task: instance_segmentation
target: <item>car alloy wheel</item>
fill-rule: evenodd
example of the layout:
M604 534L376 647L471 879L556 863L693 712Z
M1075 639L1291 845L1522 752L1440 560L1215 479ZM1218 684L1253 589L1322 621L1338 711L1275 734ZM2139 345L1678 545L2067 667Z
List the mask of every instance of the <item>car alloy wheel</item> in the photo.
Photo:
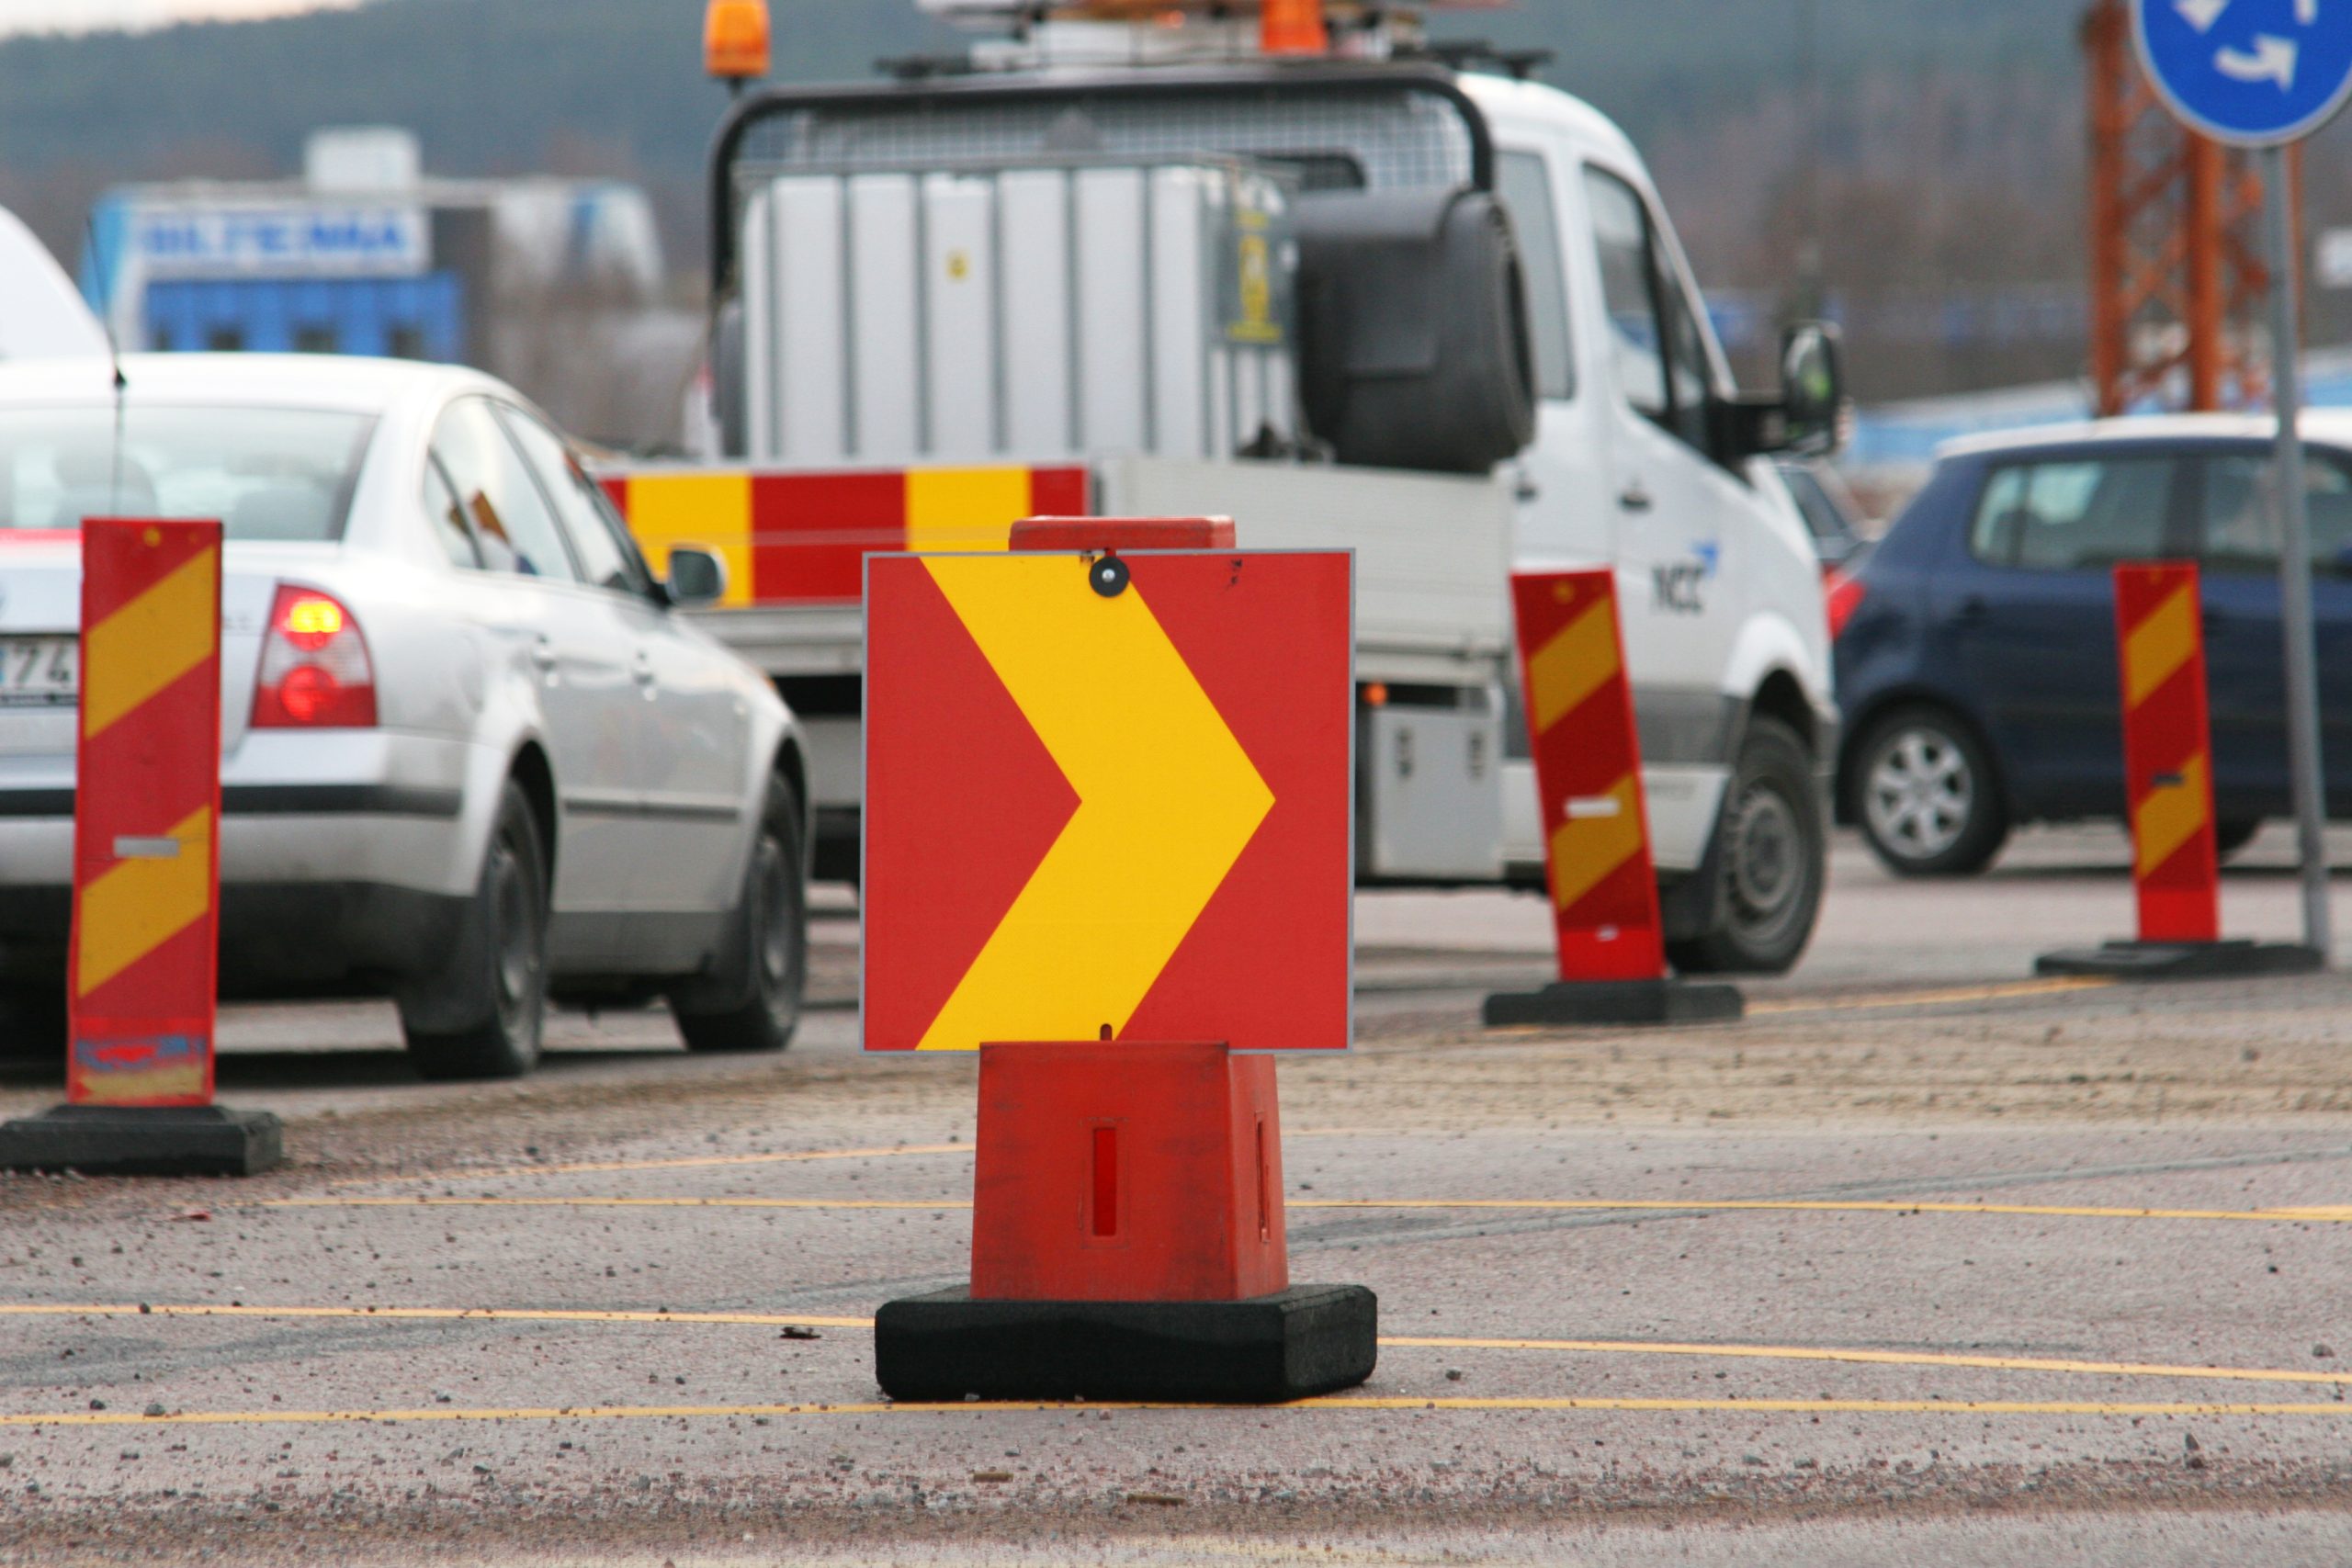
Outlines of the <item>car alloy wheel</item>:
M1949 852L1966 833L1977 807L1978 784L1966 752L1951 735L1922 724L1895 729L1872 755L1865 780L1863 807L1873 838L1891 853L1908 861L1925 862Z

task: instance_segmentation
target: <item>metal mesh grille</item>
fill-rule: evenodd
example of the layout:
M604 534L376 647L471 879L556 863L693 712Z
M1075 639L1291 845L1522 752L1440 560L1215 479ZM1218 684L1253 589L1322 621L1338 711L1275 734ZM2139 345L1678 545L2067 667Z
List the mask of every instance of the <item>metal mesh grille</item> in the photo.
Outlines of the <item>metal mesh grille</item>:
M733 170L739 194L750 182L808 167L936 165L1089 154L1153 158L1204 154L1241 155L1294 163L1309 186L1360 184L1375 188L1457 186L1473 178L1473 146L1468 128L1448 104L1424 94L1369 89L1301 96L1224 93L1137 98L1107 94L1031 101L842 106L780 115L750 128Z

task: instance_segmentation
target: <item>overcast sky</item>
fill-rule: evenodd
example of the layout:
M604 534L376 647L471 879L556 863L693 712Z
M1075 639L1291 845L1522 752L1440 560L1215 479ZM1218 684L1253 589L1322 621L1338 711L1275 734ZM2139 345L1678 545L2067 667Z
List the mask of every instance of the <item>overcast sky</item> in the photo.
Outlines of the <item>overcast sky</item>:
M356 0L0 0L0 34L51 30L83 30L163 26L180 21L228 19L322 8L330 5L349 5Z

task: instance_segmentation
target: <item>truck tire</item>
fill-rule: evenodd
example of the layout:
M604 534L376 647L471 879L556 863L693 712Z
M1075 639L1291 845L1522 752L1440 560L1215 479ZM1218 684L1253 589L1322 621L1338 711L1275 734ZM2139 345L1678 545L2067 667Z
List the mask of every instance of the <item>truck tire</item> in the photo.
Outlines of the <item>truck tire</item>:
M1491 193L1464 188L1435 191L1352 191L1313 194L1299 201L1302 391L1310 427L1343 464L1479 474L1519 453L1533 439L1536 412L1532 344L1520 254L1507 211Z
M1812 750L1792 728L1759 714L1747 725L1708 860L1714 876L1715 925L1698 936L1667 943L1668 958L1683 973L1781 974L1793 966L1811 939L1827 876L1826 819Z
M1883 864L1898 876L1928 877L1975 874L1990 863L2004 843L2010 829L1990 757L1971 726L1942 706L1921 704L1897 709L1873 724L1852 754L1849 798L1867 843Z
M781 1051L790 1043L801 1010L807 967L807 900L800 805L788 781L772 775L735 921L717 976L671 993L672 1010L687 1049L697 1052L733 1053Z
M441 970L413 988L400 1002L411 1062L421 1076L436 1081L524 1077L539 1059L547 1001L546 953L550 900L549 875L537 822L520 786L510 779L504 785L476 891L465 908L452 950Z

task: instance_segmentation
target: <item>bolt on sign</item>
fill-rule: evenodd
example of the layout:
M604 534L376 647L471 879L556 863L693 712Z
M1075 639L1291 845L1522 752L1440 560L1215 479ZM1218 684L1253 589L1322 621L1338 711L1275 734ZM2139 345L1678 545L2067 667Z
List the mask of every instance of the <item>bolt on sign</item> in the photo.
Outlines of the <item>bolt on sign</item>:
M2199 570L2193 563L2123 564L2114 569L2128 805L2133 843L2140 936L2145 942L2211 942L2219 939L2218 870Z
M1238 1051L1345 1049L1351 1033L1352 842L1352 558L1344 552L1148 552L867 557L863 1040L867 1050L974 1050L986 1042L1223 1041Z
M1632 695L1624 666L1612 572L1598 570L1515 574L1512 584L1521 657L1522 687L1538 780L1562 977L1566 981L1647 980L1665 974L1657 885L1647 842L1646 814Z
M69 971L71 1008L68 1100L76 1104L167 1106L209 1104L212 1098L217 952L221 527L218 522L91 520L85 524L74 905Z

